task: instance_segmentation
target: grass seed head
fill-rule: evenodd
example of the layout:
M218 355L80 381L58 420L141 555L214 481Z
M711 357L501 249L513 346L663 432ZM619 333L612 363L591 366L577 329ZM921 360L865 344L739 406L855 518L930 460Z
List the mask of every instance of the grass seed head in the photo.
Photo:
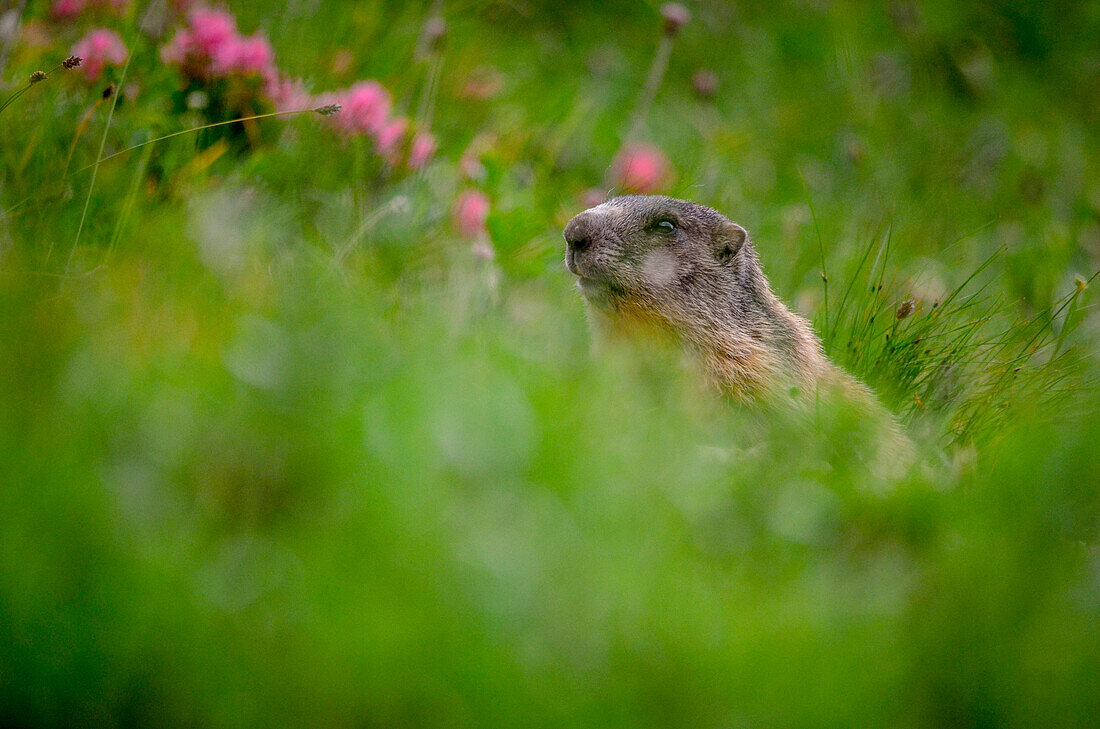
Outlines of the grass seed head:
M29 78L29 83L33 85L46 79L48 75L44 72L39 70L32 73Z

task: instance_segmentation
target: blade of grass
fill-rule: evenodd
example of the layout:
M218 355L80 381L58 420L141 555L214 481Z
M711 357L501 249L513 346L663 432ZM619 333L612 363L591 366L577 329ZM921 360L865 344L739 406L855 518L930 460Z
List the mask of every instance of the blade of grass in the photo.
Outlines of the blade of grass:
M802 170L799 168L799 174L806 192L808 205L810 209L812 222L819 246L819 253L821 261L821 276L823 283L823 307L824 311L823 318L822 337L823 341L829 342L829 313L828 290L828 279L822 238L811 193Z
M141 184L144 179L150 157L150 149L142 155L140 162L136 167L122 210L116 222L114 231L101 265L107 265L121 237L126 223L133 211L136 200L140 194Z
M83 231L95 186L99 165L102 161L103 152L121 92L113 94L112 102L104 129L97 154L97 160L94 166L77 232L66 263L65 272L69 273ZM121 89L124 82L133 57L133 50L129 51L116 88Z
M834 332L839 327L851 293L858 278L870 254L871 250L875 247L877 236L865 247L863 254L855 271L850 278L848 285L842 297L835 316L834 327Z
M187 134L198 132L212 128L248 122L255 120L308 113L322 113L318 108L303 109L273 112L218 122L182 130L137 144L102 158L95 163L76 170L73 174L77 174L97 167L101 163L109 161L128 153L155 143Z

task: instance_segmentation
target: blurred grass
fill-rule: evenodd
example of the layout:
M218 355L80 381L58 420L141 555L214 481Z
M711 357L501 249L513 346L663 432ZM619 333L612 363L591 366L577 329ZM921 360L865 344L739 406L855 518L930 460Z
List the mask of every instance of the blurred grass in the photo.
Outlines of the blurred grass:
M67 265L80 217L107 112L97 88L60 75L35 87L0 119L0 660L0 722L6 725L643 726L1093 726L1100 715L1100 576L1095 341L1098 321L1083 281L1100 266L1096 3L695 4L644 132L668 154L678 173L669 192L715 206L749 228L777 292L816 320L833 357L867 379L910 424L923 462L907 480L883 485L861 461L848 412L824 412L814 429L732 408L701 391L674 356L629 350L592 356L583 310L561 265L560 229L588 187L602 187L658 36L656 3L446 3L450 28L435 124L442 152L424 174L393 179L360 141L345 142L310 117L266 121L251 152L196 135L173 138L101 165L72 265ZM242 27L267 31L283 67L323 91L378 77L407 111L414 108L428 67L410 60L425 7L404 3L233 3ZM136 53L107 138L107 153L203 122L172 110L177 81L136 26L144 7L115 22ZM481 133L495 138L484 156L494 263L473 257L448 224L462 150ZM16 45L3 79L13 85L67 50L83 26L45 25L51 43ZM502 74L500 95L480 102L463 96L465 81L486 65ZM695 98L688 79L701 66L722 80L714 102ZM333 68L339 49L352 51L351 68ZM824 309L821 268L829 271L829 310ZM943 342L921 356L917 340Z

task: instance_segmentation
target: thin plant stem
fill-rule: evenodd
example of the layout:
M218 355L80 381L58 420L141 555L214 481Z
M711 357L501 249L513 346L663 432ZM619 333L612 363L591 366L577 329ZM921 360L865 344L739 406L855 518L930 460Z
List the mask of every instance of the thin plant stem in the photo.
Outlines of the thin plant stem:
M86 129L89 122L92 117L102 104L104 100L101 96L88 110L82 118L76 129L74 136L67 155L66 162L61 178L67 178L68 176L75 150Z
M384 217L399 210L405 204L399 197L395 197L380 206L364 217L362 223L350 238L335 250L335 259L337 263L342 262L350 252L354 249L365 234Z
M1088 285L1097 274L1093 274L1087 281L1081 280L1074 292L1072 292L1068 311L1064 319L1057 339L1052 357L1057 357L1063 346L1066 338L1073 326L1073 318L1077 311L1080 300Z
M147 150L143 155L137 168L134 172L129 192L126 198L120 214L116 223L114 231L101 265L106 265L110 260L112 254L121 238L125 224L132 212L139 194L141 182L144 177L152 150Z
M74 174L82 172L95 167L99 164L116 158L138 149L161 141L211 128L268 118L286 116L318 111L311 108L267 113L213 123L179 131L137 144L102 158L97 162L77 170Z
M108 156L99 160L100 164L140 148L168 138L202 130L213 126L217 126L276 116L281 116L305 113L309 112L318 113L318 109L301 109L260 115L243 119L231 120L180 131L175 133L144 142ZM0 220L30 203L53 197L52 195L31 195L9 208L0 212ZM66 172L61 179L67 179L72 176L96 167L96 162L70 173Z
M133 55L133 51L127 54L127 58L120 75L119 82L116 87L119 91L114 94L97 154L97 160L93 167L92 175L75 239L66 263L65 272L69 273L85 224L97 176L99 166L103 159L103 151L120 95Z
M812 222L819 246L819 252L821 263L821 276L823 283L823 298L824 312L822 332L822 338L824 342L829 343L829 311L828 288L828 278L822 237L809 187L801 170L798 170L807 194L808 204L810 209Z
M64 63L60 63L55 66L45 73L45 77L41 78L37 81L32 81L28 83L15 92L4 101L0 106L0 112L2 112L9 106L33 87L44 80L63 67Z
M69 171L74 153L77 145L83 134L91 117L101 105L104 100L101 96L86 113L79 124L69 149L64 169L60 178L62 189L69 175ZM52 236L45 260L47 265L51 258L55 243L54 239Z
M654 58L648 73L646 81L630 119L630 125L623 143L633 141L641 130L667 70L671 53L673 40L670 35L664 34L660 38Z
M437 52L428 71L418 104L417 111L414 118L418 127L429 128L433 117L439 82L441 78L443 62L442 54Z
M24 94L31 88L31 84L27 84L8 97L0 106L0 112L2 112L15 101Z
M871 251L875 246L875 241L873 238L871 243L866 247L857 267L850 279L847 287L842 297L836 313L834 331L840 327L842 317L845 311L849 296L869 256Z

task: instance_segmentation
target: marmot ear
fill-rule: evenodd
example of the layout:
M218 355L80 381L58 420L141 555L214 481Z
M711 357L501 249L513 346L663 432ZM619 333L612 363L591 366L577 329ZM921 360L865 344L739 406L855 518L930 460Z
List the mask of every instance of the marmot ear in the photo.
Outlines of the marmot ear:
M737 224L727 220L723 222L720 228L715 234L713 243L716 258L721 264L726 266L731 265L747 238L747 231Z

